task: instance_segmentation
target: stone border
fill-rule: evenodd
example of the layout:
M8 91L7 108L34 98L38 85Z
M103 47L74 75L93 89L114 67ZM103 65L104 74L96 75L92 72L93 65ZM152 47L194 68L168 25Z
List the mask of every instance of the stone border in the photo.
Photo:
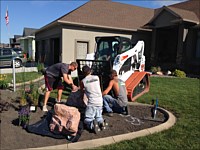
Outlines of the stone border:
M98 139L82 141L73 143L59 145L42 147L38 148L29 148L29 150L37 149L69 149L67 150L76 149L90 149L102 146L116 143L121 141L134 139L135 138L145 136L166 130L172 127L176 122L176 117L170 112L162 108L158 107L158 110L165 114L168 118L168 120L162 124L159 125L154 127L145 129L135 132L124 134L108 137ZM135 102L129 102L129 105L140 105L144 106L146 105L150 106L147 104L143 104Z

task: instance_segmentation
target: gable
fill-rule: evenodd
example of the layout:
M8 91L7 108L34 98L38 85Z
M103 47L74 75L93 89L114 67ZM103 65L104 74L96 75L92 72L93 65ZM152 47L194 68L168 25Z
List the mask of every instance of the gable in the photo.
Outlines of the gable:
M157 27L171 26L174 25L174 20L176 20L180 19L180 16L176 15L173 14L165 10L163 10L157 17L155 20L153 20L151 24Z

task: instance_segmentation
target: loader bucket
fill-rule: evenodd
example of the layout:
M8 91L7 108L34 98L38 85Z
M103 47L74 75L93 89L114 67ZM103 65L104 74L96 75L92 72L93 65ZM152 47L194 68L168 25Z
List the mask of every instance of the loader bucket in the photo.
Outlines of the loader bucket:
M126 80L125 84L126 82L127 93L128 91L128 97L129 101L134 101L139 97L143 95L145 93L149 91L150 84L149 80L150 74L146 72L135 72Z
M89 65L87 66L91 67L92 73L94 75L100 76L99 77L101 85L101 90L103 91L107 87L110 80L109 75L112 68L111 65L110 61L91 60L80 59L76 59L76 63L77 61L79 68L78 66L77 72L78 70L78 77L80 82L84 77L82 71L82 67L85 65Z

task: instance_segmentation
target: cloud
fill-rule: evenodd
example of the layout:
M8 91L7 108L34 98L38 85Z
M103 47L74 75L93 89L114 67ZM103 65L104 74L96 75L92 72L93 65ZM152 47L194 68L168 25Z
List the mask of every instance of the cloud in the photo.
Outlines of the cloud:
M166 6L178 3L183 2L188 0L153 0L155 1L151 1L152 5L155 7L159 8L165 5Z

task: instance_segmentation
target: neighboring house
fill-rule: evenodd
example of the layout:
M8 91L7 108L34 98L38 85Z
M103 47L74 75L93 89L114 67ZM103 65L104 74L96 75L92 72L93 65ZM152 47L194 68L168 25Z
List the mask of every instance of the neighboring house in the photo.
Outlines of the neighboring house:
M164 69L171 69L180 68L187 72L187 71L198 73L200 65L199 62L200 58L199 51L200 36L199 27L199 14L198 12L200 5L198 1L189 1L169 6L164 6L156 10L109 1L90 1L76 9L52 22L38 30L35 35L36 41L36 59L41 62L43 62L47 65L51 65L60 62L67 62L74 61L78 58L85 58L86 54L89 53L94 52L95 46L95 36L111 36L116 35L128 37L135 43L139 40L145 40L145 46L146 66L147 70L152 66L160 66ZM197 67L192 70L189 68L193 68Z
M24 51L25 53L26 51L28 60L36 61L35 60L35 50L36 52L35 47L35 33L37 30L38 29L28 28L24 28L22 37L18 38L18 39L20 42L20 46Z
M17 39L21 37L21 35L14 35L14 38L10 38L9 41L10 39L10 47L15 48L20 47L20 41Z

